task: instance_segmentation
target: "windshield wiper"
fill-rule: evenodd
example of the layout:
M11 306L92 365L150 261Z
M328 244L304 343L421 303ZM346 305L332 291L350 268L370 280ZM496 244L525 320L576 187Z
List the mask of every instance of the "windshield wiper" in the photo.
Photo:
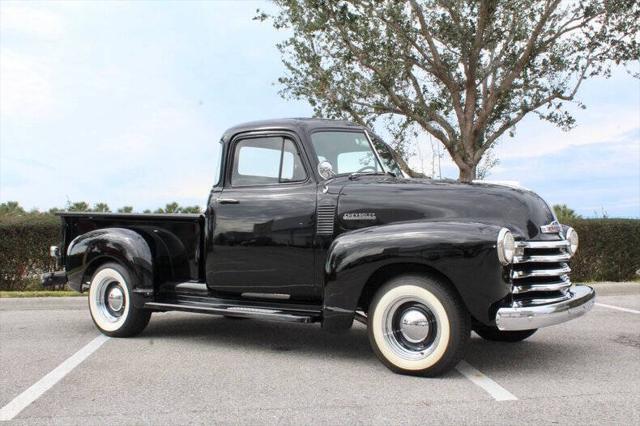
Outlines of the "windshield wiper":
M396 174L390 171L386 171L384 172L354 172L349 175L349 180L353 180L360 176L375 175L389 175L396 178Z

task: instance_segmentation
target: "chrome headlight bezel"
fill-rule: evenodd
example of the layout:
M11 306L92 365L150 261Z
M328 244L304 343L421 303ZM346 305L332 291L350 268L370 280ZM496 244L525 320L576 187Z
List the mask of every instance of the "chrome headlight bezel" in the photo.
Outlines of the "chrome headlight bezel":
M502 228L499 232L496 247L498 256L500 263L506 266L512 263L515 255L516 248L515 243L515 239L511 231L506 228Z
M575 255L578 249L579 245L579 238L578 233L572 228L570 227L566 230L565 235L565 240L570 243L569 244L567 249L570 255L573 256Z

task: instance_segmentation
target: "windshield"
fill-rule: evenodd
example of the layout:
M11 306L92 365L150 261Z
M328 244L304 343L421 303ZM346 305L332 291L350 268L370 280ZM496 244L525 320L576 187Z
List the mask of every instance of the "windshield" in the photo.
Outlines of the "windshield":
M379 161L365 133L361 132L337 131L323 131L314 133L310 137L319 162L326 161L332 165L334 173L339 174L364 173L386 173Z
M386 169L387 170L393 173L397 176L402 176L402 172L395 158L394 154L391 149L382 139L377 136L373 135L372 141L376 150Z

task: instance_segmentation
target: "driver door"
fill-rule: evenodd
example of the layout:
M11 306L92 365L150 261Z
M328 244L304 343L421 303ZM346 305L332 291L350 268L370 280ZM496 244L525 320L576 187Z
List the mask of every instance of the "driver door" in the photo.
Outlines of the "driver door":
M207 286L213 291L222 295L254 298L294 300L317 300L320 295L314 281L314 253L313 242L315 230L316 185L312 179L308 162L302 153L300 144L292 134L271 134L267 136L246 136L231 142L231 162L224 188L214 203L216 222L213 239L213 253L207 265Z

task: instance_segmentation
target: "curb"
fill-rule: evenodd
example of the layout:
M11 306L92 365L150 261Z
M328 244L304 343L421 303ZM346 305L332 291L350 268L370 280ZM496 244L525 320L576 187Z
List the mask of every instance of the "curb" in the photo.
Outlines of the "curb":
M14 298L0 298L0 311L13 310L42 310L46 309L51 310L84 310L87 306L87 297L79 297L36 297Z
M578 283L583 284L593 287L596 291L596 295L606 296L613 295L635 295L640 294L640 282L594 282L590 283L589 282L585 283Z

